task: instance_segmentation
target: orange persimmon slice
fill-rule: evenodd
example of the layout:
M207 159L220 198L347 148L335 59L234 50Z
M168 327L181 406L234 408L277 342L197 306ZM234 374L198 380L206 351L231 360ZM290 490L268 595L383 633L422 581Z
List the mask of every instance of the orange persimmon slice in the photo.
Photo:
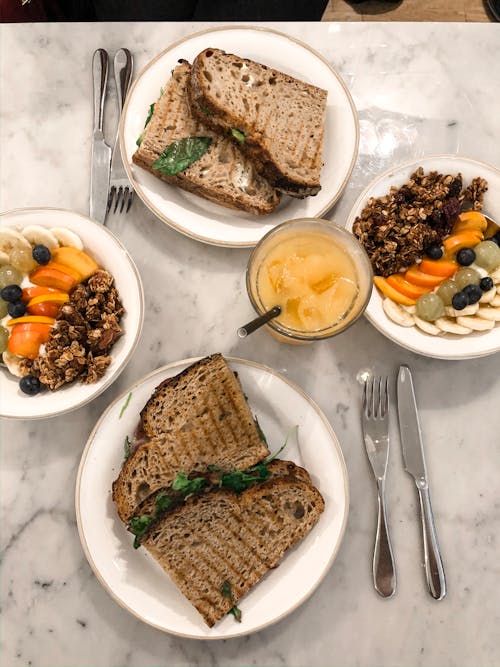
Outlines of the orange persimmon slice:
M443 243L445 253L450 256L458 252L460 249L468 247L473 247L483 240L483 234L479 231L474 231L470 230L468 231L464 231L458 234L452 235L445 239Z
M419 265L415 264L408 269L404 275L405 279L412 284L432 288L439 285L445 278L442 276L434 276L420 271Z
M424 258L419 267L422 272L434 276L450 277L455 274L459 267L457 263L451 260L444 258L437 260L435 260Z
M407 281L401 273L397 273L391 275L386 278L387 283L402 294L412 299L418 299L418 297L429 292L432 288L413 284Z
M389 284L385 278L381 276L375 276L374 281L375 285L379 288L382 293L393 301L402 305L413 305L416 303L416 299L408 297L400 292Z

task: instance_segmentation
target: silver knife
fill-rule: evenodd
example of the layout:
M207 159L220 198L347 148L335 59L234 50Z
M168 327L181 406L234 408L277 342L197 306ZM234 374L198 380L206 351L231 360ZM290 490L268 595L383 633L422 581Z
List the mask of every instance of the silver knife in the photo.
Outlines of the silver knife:
M420 503L423 538L425 572L429 590L433 598L437 600L443 599L446 594L446 585L444 571L437 538L431 505L421 432L418 417L413 383L410 369L403 364L399 370L397 381L397 395L399 423L403 456L406 471L414 478L418 491Z
M104 225L107 206L109 185L111 158L111 148L105 143L103 131L103 114L108 72L108 53L103 49L97 49L93 55L93 85L94 107L94 121L91 164L90 197L90 217Z

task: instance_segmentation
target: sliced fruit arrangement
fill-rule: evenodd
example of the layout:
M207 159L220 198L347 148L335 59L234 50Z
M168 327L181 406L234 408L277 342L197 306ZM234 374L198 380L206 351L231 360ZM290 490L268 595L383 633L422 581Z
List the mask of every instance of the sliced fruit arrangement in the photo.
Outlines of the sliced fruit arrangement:
M450 234L443 242L443 246L433 245L426 250L426 256L405 271L387 277L375 276L374 282L384 296L383 305L384 311L389 318L404 327L416 326L426 333L433 335L444 333L463 335L476 331L490 330L500 318L500 228L477 211L467 211L460 215Z
M0 353L7 368L14 375L21 375L20 363L23 358L34 359L40 354L41 346L49 340L51 329L55 322L61 306L70 299L70 292L81 282L86 280L100 268L94 259L83 250L83 242L75 232L61 227L48 228L38 225L28 225L21 230L10 228L0 228L0 318L2 322L0 329ZM42 385L32 376L25 376L20 383L21 390L29 394L37 394Z

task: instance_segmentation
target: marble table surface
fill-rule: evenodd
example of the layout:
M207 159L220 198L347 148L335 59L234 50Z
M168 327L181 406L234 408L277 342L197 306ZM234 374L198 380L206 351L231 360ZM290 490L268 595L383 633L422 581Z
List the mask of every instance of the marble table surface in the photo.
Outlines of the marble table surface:
M120 379L91 404L60 418L26 423L5 420L1 425L0 501L1 594L0 663L5 666L148 666L155 665L464 666L500 664L500 499L498 482L500 469L500 355L472 361L445 362L422 358L395 346L363 319L345 334L320 344L298 348L278 344L264 330L241 342L235 328L251 316L242 280L249 251L204 246L159 223L137 199L128 218L110 220L109 226L130 251L141 272L146 295L146 318L141 343ZM74 485L81 452L94 423L110 401L141 376L168 362L215 351L263 362L297 382L324 410L340 439L349 472L351 501L347 530L336 561L320 587L307 602L287 618L251 637L204 643L170 636L137 621L109 597L92 573L80 545L75 520ZM289 24L272 26L312 44L338 69L351 91L360 114L361 140L359 160L345 194L329 217L343 221L359 192L376 173L397 162L433 153L457 152L500 166L500 26L457 24ZM0 37L0 208L55 206L88 213L91 115L91 53L100 46L112 52L125 45L135 53L136 71L170 43L204 26L198 24L1 25ZM360 370L374 368L394 376L400 363L408 363L414 371L435 514L448 583L447 599L437 603L427 594L423 573L417 499L411 479L405 474L395 428L388 473L389 511L400 586L393 600L381 600L372 588L371 561L375 514L375 489L361 439L359 416L360 386L355 379ZM108 141L113 139L115 103L109 100Z

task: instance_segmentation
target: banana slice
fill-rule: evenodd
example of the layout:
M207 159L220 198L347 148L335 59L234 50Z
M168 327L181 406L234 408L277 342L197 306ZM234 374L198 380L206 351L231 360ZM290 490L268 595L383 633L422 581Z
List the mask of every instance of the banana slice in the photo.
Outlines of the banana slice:
M17 377L21 377L22 375L20 370L20 366L21 358L7 350L5 350L2 355L3 361L7 368L9 372L13 375Z
M398 304L394 302L389 298L385 298L382 305L385 313L392 321L401 326L410 327L414 325L414 316L406 311Z
M499 267L493 271L490 275L490 276L493 280L494 284L496 285L500 284L500 267Z
M31 245L25 237L19 232L11 228L0 229L0 251L8 255L15 248L22 248L31 251Z
M481 318L477 316L467 317L462 317L460 316L456 318L458 324L464 327L469 328L475 331L484 331L492 329L495 325L494 321Z
M435 322L435 324L442 332L455 334L458 335L466 335L472 332L472 328L465 325L462 325L456 321L446 317L438 318ZM469 318L462 318L465 319L476 319L473 317Z
M490 306L495 307L500 307L500 291L497 290L497 294L490 302Z
M59 246L59 243L56 237L46 228L39 225L32 225L24 228L22 232L25 238L33 245L44 245L51 250Z
M3 266L9 263L9 255L6 253L2 251L0 251L0 266Z
M497 291L495 287L495 286L489 290L485 292L484 292L479 301L479 304L486 303L491 303L491 301L495 298Z
M415 315L417 310L415 305L411 305L407 306L400 306L409 313L413 315Z
M457 310L450 306L445 307L445 314L449 317L454 317L474 315L476 314L479 308L479 304L475 303L467 306L461 310Z
M426 333L432 335L437 335L441 333L440 329L432 323L424 320L414 315L414 322L416 326Z
M69 246L74 247L80 250L83 250L84 246L82 241L80 237L74 232L68 229L60 227L55 227L50 229L50 231L56 238L61 246Z
M478 312L478 316L484 319L489 320L496 322L500 321L500 308L486 306L486 307L479 308Z

